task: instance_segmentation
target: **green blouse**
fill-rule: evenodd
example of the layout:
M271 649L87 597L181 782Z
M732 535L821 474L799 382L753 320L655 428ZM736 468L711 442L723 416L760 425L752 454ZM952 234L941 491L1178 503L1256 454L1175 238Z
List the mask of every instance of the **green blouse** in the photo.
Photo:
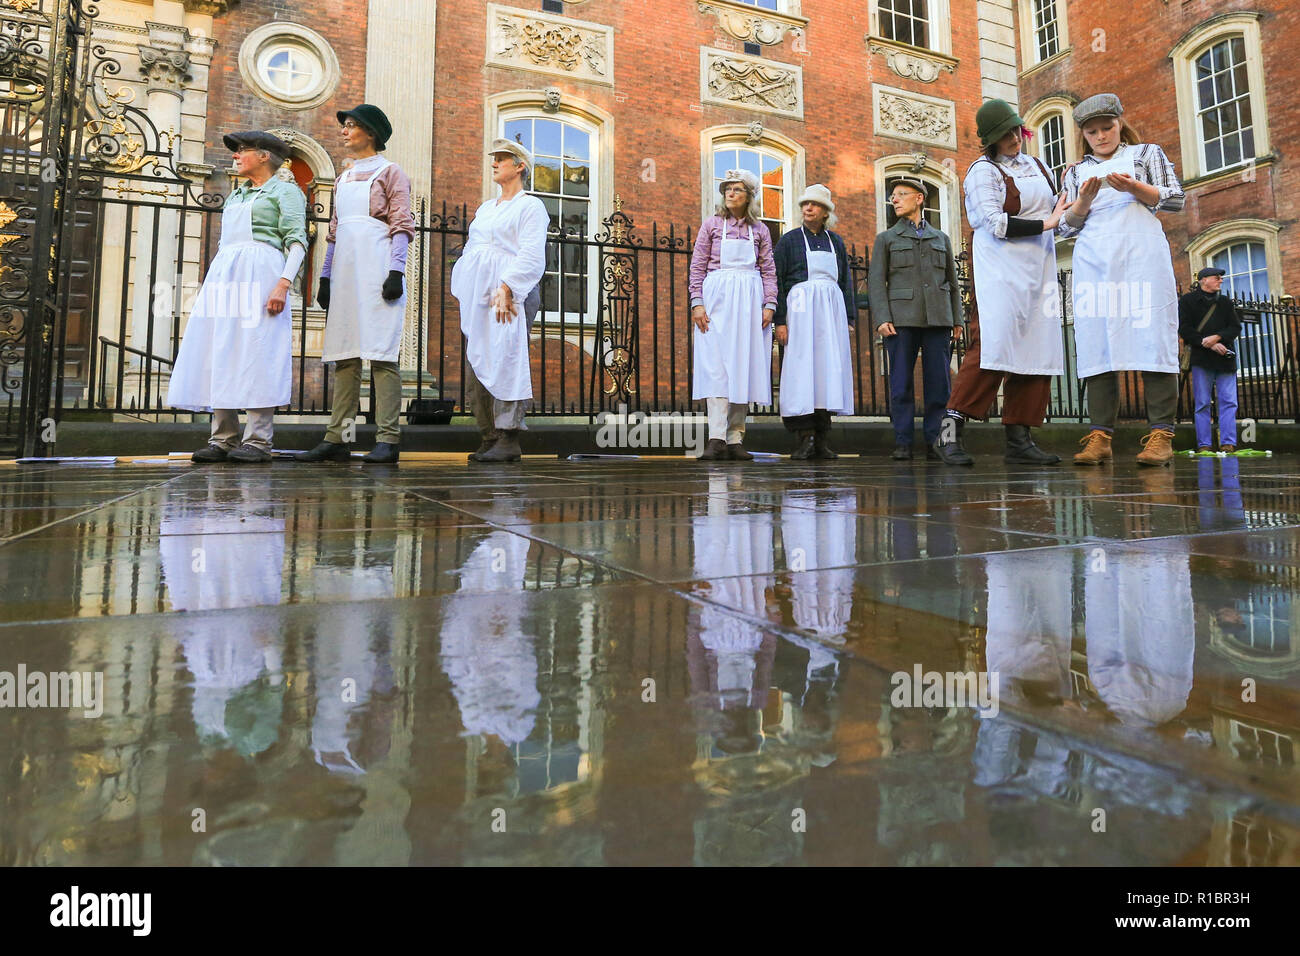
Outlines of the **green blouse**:
M252 231L254 240L267 243L282 251L295 243L307 247L305 197L299 185L273 176L259 188L246 184L233 191L227 200L227 207L256 199L252 214Z

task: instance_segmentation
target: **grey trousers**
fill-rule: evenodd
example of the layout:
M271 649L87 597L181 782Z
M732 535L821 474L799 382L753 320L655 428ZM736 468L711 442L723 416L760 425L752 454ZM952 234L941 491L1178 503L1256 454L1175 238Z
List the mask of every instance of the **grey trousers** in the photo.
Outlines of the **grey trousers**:
M1149 427L1174 428L1177 411L1178 389L1178 374L1142 371L1142 377ZM1107 372L1086 379L1087 399L1091 423L1094 428L1113 429L1117 418L1119 401L1119 372Z
M241 442L268 452L272 450L274 408L247 409L246 425ZM239 409L214 409L212 413L210 444L231 451L240 444L239 435Z
M471 365L466 361L465 396L484 440L496 439L502 431L523 429L527 400L503 401L495 399L479 380ZM540 284L530 292L524 302L524 306L527 328L530 333L541 303Z

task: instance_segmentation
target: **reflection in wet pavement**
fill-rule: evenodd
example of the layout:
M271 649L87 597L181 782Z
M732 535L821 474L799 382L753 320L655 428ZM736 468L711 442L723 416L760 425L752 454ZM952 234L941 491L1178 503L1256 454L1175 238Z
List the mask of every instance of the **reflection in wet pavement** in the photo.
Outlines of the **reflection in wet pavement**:
M0 470L0 682L3 864L1074 864L1293 865L1300 861L1300 616L1291 612L1300 572L1300 460L1202 459L1159 470L946 470L848 458L826 466L711 467L679 462L533 462L491 473L450 465L327 468L68 467ZM23 672L103 674L103 713L16 705L11 680ZM996 708L920 693L925 674L996 676Z

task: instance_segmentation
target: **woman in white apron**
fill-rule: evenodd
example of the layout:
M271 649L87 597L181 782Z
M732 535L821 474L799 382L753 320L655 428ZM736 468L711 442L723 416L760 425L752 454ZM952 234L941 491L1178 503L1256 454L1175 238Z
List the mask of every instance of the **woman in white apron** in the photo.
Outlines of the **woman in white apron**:
M832 414L853 414L853 396L851 332L856 318L856 299L844 241L829 228L835 224L834 206L829 189L820 183L809 186L799 200L804 222L799 230L783 234L774 251L779 296L774 320L776 340L783 348L780 385L780 411L786 428L798 435L800 444L790 457L795 460L832 459L838 457L826 444Z
M499 196L482 204L474 215L463 254L452 269L451 290L460 305L461 329L465 337L466 401L472 408L485 442L469 459L481 463L503 463L521 460L519 441L527 402L532 398L528 321L524 303L543 276L550 218L543 201L523 191L533 159L522 145L504 138L495 140L488 151L492 161L493 181L500 189Z
M713 216L702 223L694 246L689 275L693 324L693 399L707 401L709 440L700 461L753 459L743 446L746 413L749 403L771 404L771 323L776 310L777 286L771 238L768 229L757 217L758 176L746 170L729 170L718 187L724 199Z
M223 462L264 463L271 460L274 409L291 400L292 318L286 307L287 294L306 255L305 198L297 184L279 179L273 174L290 154L289 146L269 132L252 131L226 135L223 140L234 155L234 174L249 180L231 192L224 207L219 249L204 278L181 343L170 380L167 402L171 407L213 412L210 442L191 457L195 463ZM238 410L247 409L246 428L239 444Z
M354 164L336 183L326 258L317 299L327 312L322 361L335 363L331 419L323 442L296 458L305 462L348 461L360 404L363 360L369 362L374 383L375 447L362 461L369 463L396 463L400 457L401 380L398 361L406 308L404 281L407 252L415 231L410 206L410 180L399 167L380 156L393 132L383 111L367 103L338 113L343 142Z
M967 218L972 227L975 300L966 355L954 383L935 452L948 465L971 465L974 461L961 445L961 431L967 418L985 419L1001 391L1007 462L1034 465L1058 464L1060 457L1042 450L1034 443L1029 429L1043 425L1051 393L1051 378L1064 370L1059 288L1057 280L1054 233L1066 206L1064 197L1058 198L1056 180L1039 159L1023 153L1024 122L1010 105L995 98L977 111L977 127L985 153L969 168L964 185Z
M1117 95L1106 93L1091 97L1075 107L1074 116L1085 140L1083 160L1066 172L1063 185L1072 204L1057 231L1063 237L1078 235L1073 254L1073 304L1078 376L1085 382L1092 430L1081 442L1085 449L1074 457L1076 464L1099 464L1112 458L1111 439L1119 405L1119 371L1141 371L1150 431L1136 460L1143 465L1168 465L1172 460L1178 386L1178 296L1166 235L1154 212L1182 210L1185 197L1173 166L1159 145L1144 144L1122 118L1123 108Z

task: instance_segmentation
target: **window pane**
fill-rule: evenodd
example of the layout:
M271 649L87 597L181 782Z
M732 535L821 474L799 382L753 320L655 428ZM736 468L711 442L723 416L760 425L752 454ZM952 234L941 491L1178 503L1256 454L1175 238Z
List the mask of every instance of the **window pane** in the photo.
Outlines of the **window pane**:
M762 189L762 198L761 205L762 215L767 218L780 219L784 218L783 214L780 189L765 188Z
M539 152L535 161L532 192L545 193L560 193L560 177L559 160L540 157L543 155Z
M590 160L590 134L567 124L564 129L564 154L567 159Z
M1267 270L1265 250L1263 244L1257 243L1250 243L1249 247L1251 266L1253 270Z
M779 158L768 155L762 155L762 167L764 175L764 182L772 182L768 174L775 172L779 172L783 170L783 163Z
M504 126L504 138L522 144L527 151L532 152L532 120L508 120Z
M564 194L568 196L588 196L590 181L590 164L582 163L566 162L564 166Z
M1206 159L1207 169L1212 170L1220 168L1223 164L1222 151L1222 147L1220 141L1214 141L1206 143Z
M758 153L748 150L738 151L738 158L739 168L753 173L761 178L761 158Z
M716 150L714 156L714 177L715 181L721 181L728 170L735 168L735 150Z
M557 157L561 155L561 124L555 120L534 120L535 149L536 154Z

